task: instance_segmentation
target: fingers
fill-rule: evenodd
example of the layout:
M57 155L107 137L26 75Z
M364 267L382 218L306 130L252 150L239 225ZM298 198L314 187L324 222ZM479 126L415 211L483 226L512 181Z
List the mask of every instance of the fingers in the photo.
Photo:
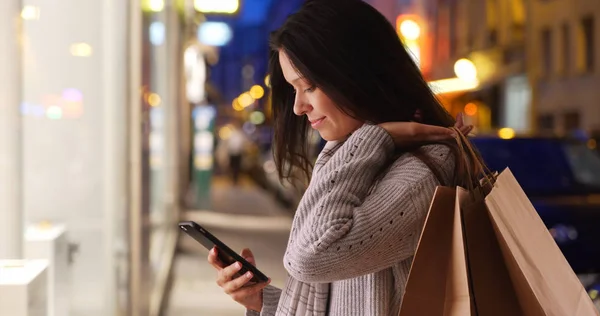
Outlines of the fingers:
M413 130L410 134L418 141L423 140L430 140L447 139L452 137L453 133L451 129L444 127L422 124L418 123L414 123Z
M214 247L214 248L210 250L208 257L208 261L217 271L221 271L224 267L225 269L225 264L219 259L218 255L218 251L216 247Z
M259 283L254 285L241 288L229 294L235 301L240 302L244 300L246 298L253 295L258 293L263 290L266 286L270 284L271 280L270 279L266 282Z
M226 283L222 286L223 289L226 294L231 294L236 291L242 287L252 279L253 275L250 271L249 271L244 274Z
M466 126L462 126L464 127L460 129L461 133L462 133L466 136L470 134L474 128L474 126L470 125Z
M461 129L464 125L464 117L462 112L460 112L457 114L455 127L458 129Z
M241 262L237 262L227 267L222 269L218 272L217 283L219 286L224 287L226 283L230 282L233 277L237 272L241 270L242 266Z
M256 266L256 264L254 256L250 249L246 248L242 250L241 255L243 258L251 264L255 266Z
M474 128L474 126L472 125L465 125L464 116L464 114L462 112L458 113L458 114L456 118L456 123L454 127L461 131L462 134L466 136L468 136Z

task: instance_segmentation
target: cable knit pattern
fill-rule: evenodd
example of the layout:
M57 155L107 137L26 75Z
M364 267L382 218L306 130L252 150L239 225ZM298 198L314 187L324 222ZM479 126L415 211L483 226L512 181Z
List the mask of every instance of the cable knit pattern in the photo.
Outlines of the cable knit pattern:
M376 125L364 125L342 143L329 142L318 158L310 184L297 209L283 262L290 276L283 291L271 286L263 291L263 307L261 313L247 311L247 316L310 316L314 315L347 316L397 316L412 259L430 202L438 182L431 170L421 161L411 154L405 154L394 160L394 145L392 139L386 131ZM455 165L448 148L441 145L422 146L423 153L432 158L446 181L453 176Z

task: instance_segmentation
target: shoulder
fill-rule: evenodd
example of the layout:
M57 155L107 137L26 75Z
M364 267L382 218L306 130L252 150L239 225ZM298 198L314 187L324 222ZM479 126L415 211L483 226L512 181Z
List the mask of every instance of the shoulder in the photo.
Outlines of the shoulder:
M419 154L415 153L405 153L396 158L385 173L382 182L393 182L397 185L408 186L413 189L421 189L425 186L438 186L439 182L434 171L431 170L430 166L436 168L439 174L446 182L453 178L456 166L455 159L450 147L440 144L422 146L419 150ZM428 159L430 167L422 160Z

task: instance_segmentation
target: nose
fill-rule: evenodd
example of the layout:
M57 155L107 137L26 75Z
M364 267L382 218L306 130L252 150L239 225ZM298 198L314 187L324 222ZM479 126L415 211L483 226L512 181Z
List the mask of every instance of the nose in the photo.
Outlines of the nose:
M303 93L296 93L294 103L293 110L296 115L301 116L311 111L312 110L312 106L310 104L302 94Z

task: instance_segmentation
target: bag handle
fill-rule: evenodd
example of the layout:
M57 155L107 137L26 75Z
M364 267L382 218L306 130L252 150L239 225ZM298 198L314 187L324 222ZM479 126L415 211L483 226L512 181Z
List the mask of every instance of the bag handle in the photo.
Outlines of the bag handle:
M467 183L467 188L470 192L477 188L482 188L483 184L480 180L484 180L483 182L493 186L496 176L487 166L483 160L480 154L478 154L466 136L456 127L449 128L454 131L455 137L458 147L460 157L456 158L462 160L462 171L466 171L467 177L466 181L461 181ZM483 175L483 179L479 179L479 175Z

